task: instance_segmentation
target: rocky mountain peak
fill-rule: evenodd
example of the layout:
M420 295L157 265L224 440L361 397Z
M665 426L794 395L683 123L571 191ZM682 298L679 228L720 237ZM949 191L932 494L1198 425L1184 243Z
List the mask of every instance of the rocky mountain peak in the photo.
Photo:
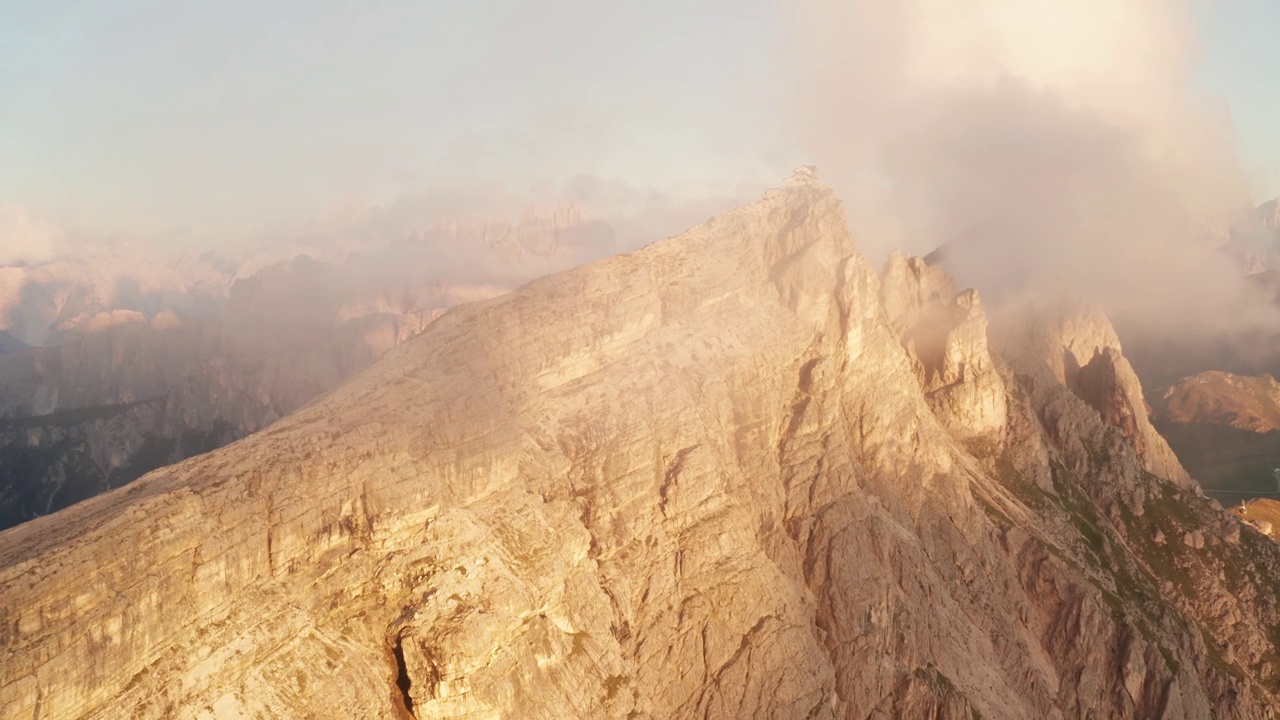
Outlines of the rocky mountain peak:
M882 292L882 303L891 323L900 328L914 323L926 308L952 298L956 295L955 285L951 277L940 264L931 264L921 257L908 257L895 250L889 257L881 274L883 287Z
M1104 311L1096 305L1066 302L1055 305L1042 306L1026 311L1038 319L1032 320L1022 317L1008 324L1020 329L1013 338L1006 336L1007 352L1022 358L1024 363L1052 376L1052 383L1068 388L1100 415L1107 424L1117 428L1131 441L1147 471L1175 482L1185 488L1194 488L1194 483L1165 441L1151 423L1148 406L1138 376L1122 352L1119 339Z
M987 342L986 312L975 293L950 291L929 266L901 258L883 280L856 250L835 194L817 182L792 185L669 240L530 283L507 295L457 307L340 387L260 433L54 515L0 533L0 712L13 717L105 718L362 717L820 718L1267 717L1277 697L1274 648L1267 639L1280 623L1271 575L1240 568L1280 566L1280 548L1255 544L1234 519L1141 465L1134 442L1065 384L1064 351L1089 363L1098 349L1067 330L1105 339L1107 328L1068 318L998 318L1005 344ZM1104 361L1138 420L1142 420L1119 355ZM1078 438L1105 440L1116 451L1091 457ZM1156 533L1192 542L1153 544Z

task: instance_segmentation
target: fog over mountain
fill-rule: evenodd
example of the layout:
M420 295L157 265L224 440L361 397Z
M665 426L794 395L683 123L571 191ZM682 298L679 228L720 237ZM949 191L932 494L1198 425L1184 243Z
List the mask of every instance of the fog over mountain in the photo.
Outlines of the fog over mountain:
M822 0L620 4L581 0L349 4L228 2L21 8L0 38L0 79L0 357L0 720L12 718L748 718L1272 718L1280 698L1280 504L1280 353L1280 215L1259 181L1257 135L1234 120L1240 92L1205 78L1206 59L1223 47L1210 18L1262 16L1243 0L1207 7L1192 0Z
M1217 326L1228 315L1246 332L1278 319L1270 311L1234 312L1244 290L1240 270L1215 250L1222 239L1206 229L1222 229L1250 198L1225 105L1193 81L1198 49L1190 3L1143 0L1015 3L920 0L889 4L811 1L797 4L789 30L788 59L800 79L793 104L794 119L815 159L856 204L852 220L875 248L899 246L923 252L951 245L947 261L961 280L993 293L1068 293L1101 301L1114 311L1139 315L1144 323L1177 323L1181 332Z
M434 136L421 164L389 159L381 142L400 142L401 134L356 139L357 128L323 126L323 144L348 136L375 157L357 172L329 163L320 174L350 178L342 192L312 193L305 211L295 211L305 186L276 185L253 200L254 230L219 231L237 212L201 228L194 213L174 231L129 230L126 223L77 226L83 243L116 236L145 247L277 257L393 241L428 229L442 217L517 218L525 205L579 204L614 226L620 251L669 235L752 196L800 163L814 163L850 203L853 227L876 261L895 248L924 254L944 245L970 245L947 261L960 278L992 295L1034 289L1087 295L1151 324L1176 318L1180 328L1213 326L1229 313L1245 333L1275 320L1273 314L1244 306L1236 266L1216 252L1222 231L1251 197L1225 102L1195 78L1202 47L1189 0L909 2L806 0L770 7L752 2L736 10L720 1L685 12L659 4L650 15L569 0L543 6L499 5L489 23L460 10L449 17L458 35L487 36L506 51L458 61L485 66L496 91L474 107L504 107L503 121L457 126ZM12 206L0 214L0 255L26 266L67 254L67 232L34 206ZM419 10L389 7L354 18L330 9L316 14L317 28L345 28L352 44L396 23L427 25ZM284 173L292 156L281 151L226 166L246 176L215 191L195 164L174 171L193 188L240 197L266 166ZM199 18L234 19L230 8L146 19L191 40L193 57L218 56L217 42L200 34ZM248 83L268 83L282 61L253 43L252 50L224 70ZM383 57L377 63L387 74L360 91L387 102L409 102L382 85L413 77ZM461 264L471 276L481 274L467 242L418 259L423 264ZM274 109L286 117L314 104L345 114L323 94L303 84L295 101ZM664 87L684 101L667 120L651 119ZM311 50L321 67L338 63L352 49ZM149 38L139 40L140 57L165 58L170 51ZM227 111L263 102L249 91L227 98ZM223 141L239 126L217 125L217 114L199 121ZM741 69L715 75L714 52L733 59ZM702 105L688 97L698 82L713 90ZM281 132L265 119L253 146ZM465 115L475 87L454 92ZM534 94L504 91L536 77ZM113 41L128 26L108 24L102 32ZM424 82L443 72L432 66L419 73ZM722 31L708 42L696 42L711 27ZM258 32L241 28L231 34L257 40ZM140 74L134 59L111 59ZM350 55L353 69L375 61ZM628 100L613 101L626 86L635 92ZM277 197L276 216L261 208ZM607 72L621 85L603 85Z

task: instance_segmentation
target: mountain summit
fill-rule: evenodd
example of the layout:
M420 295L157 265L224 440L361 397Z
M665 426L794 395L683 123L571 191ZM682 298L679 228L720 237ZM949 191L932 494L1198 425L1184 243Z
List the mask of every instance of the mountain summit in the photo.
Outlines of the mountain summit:
M941 269L918 258L894 258L881 277L857 251L834 193L810 178L664 242L536 281L508 295L454 309L334 391L259 434L0 535L0 716L7 718L459 717L594 718L869 718L1269 717L1279 693L1280 553L1272 542L1202 497L1147 420L1145 402L1105 316L1093 309L1054 305L989 319L976 292L956 290Z

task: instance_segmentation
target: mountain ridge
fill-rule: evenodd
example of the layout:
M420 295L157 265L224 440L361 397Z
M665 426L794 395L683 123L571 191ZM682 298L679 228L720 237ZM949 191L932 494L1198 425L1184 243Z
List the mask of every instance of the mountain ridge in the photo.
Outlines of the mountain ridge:
M986 318L976 294L913 291L909 276L887 284L858 252L832 190L806 181L633 253L534 281L507 295L455 308L351 379L265 431L59 513L0 533L0 642L10 654L0 673L0 716L66 717L405 716L643 717L744 716L1000 718L1083 715L1265 717L1280 685L1271 633L1280 623L1269 567L1280 566L1280 552L1203 499L1167 462L1155 438L1138 447L1146 412L1104 316L1060 307L983 332ZM1073 388L1060 366L1079 337L1106 339L1088 347L1111 358ZM955 321L890 323L888 303L928 320L934 300Z

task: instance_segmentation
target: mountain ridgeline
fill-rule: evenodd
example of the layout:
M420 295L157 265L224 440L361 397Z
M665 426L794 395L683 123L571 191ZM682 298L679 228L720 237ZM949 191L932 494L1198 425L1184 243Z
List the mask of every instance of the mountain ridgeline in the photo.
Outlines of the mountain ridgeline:
M1280 696L1280 547L1203 496L1150 422L1141 389L1106 318L1096 307L1053 305L988 316L976 291L959 291L937 265L896 255L880 274L859 254L833 192L806 177L673 239L535 281L512 293L454 309L319 400L252 436L0 535L0 718L467 717L582 718L1270 718Z

